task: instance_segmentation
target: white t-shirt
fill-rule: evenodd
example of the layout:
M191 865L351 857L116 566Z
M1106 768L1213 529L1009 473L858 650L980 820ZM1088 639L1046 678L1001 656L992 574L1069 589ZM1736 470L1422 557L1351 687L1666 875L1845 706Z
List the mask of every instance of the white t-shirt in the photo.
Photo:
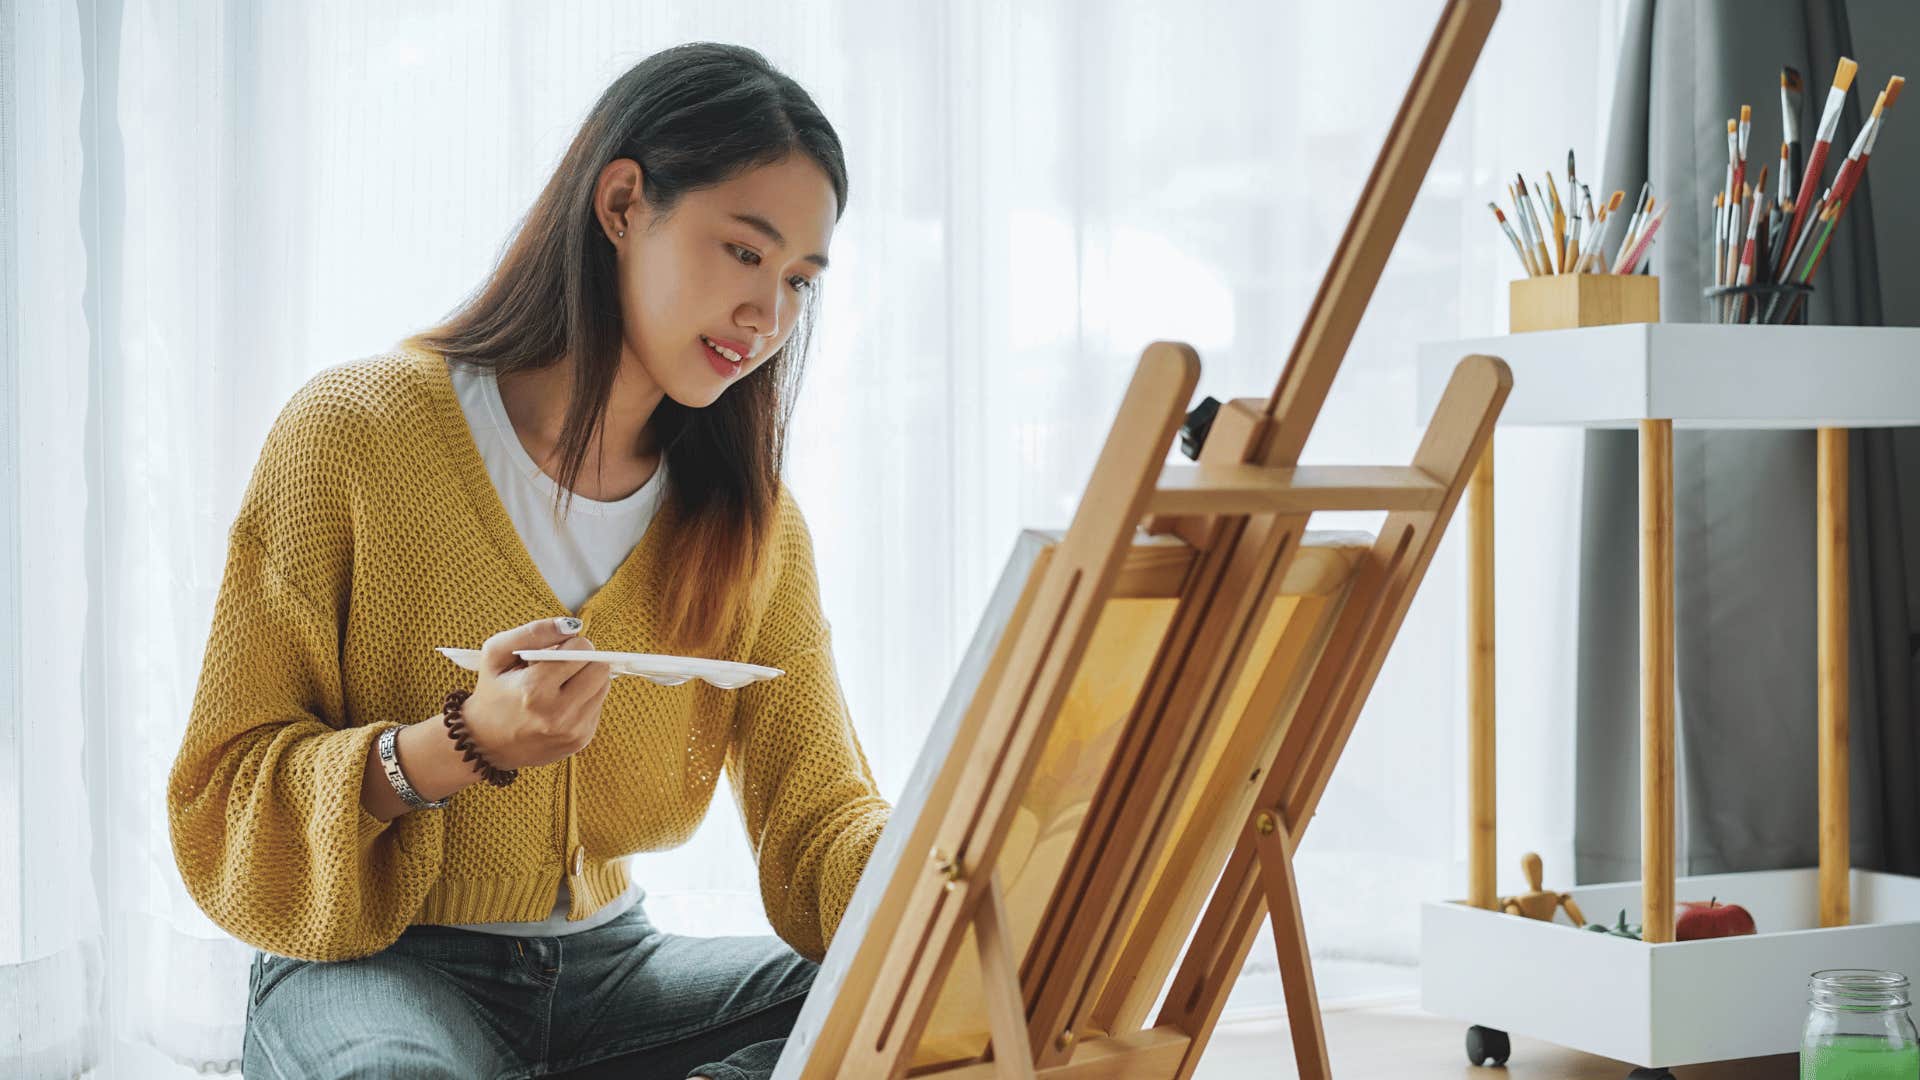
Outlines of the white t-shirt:
M539 571L569 611L576 611L613 575L652 522L664 494L665 461L638 491L615 502L595 501L574 493L563 520L556 525L553 502L559 485L541 470L515 434L492 374L448 361L451 381L487 470L502 503ZM558 936L595 929L626 912L646 894L630 877L626 891L589 917L569 923L570 892L563 876L552 913L541 921L465 924L461 929L519 937Z

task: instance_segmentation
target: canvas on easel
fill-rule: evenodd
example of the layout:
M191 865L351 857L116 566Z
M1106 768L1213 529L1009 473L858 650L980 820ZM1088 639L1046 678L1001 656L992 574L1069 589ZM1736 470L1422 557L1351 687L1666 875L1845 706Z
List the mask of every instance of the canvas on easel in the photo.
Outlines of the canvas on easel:
M1071 524L1060 536L1024 535L836 935L779 1065L781 1080L857 1075L1190 1077L1260 923L1271 917L1301 1075L1329 1074L1291 859L1511 384L1504 363L1489 357L1464 358L1410 465L1300 467L1297 460L1497 10L1496 0L1453 0L1447 5L1273 395L1221 406L1193 466L1166 464L1198 377L1199 357L1179 342L1146 348ZM1330 537L1306 531L1314 511L1386 510L1377 537Z
M1178 602L1167 589L1191 563L1191 553L1179 540L1144 538L1131 549L1089 645L1088 651L1016 815L998 866L1013 939L1029 941L1049 895L1052 881L1084 817L1094 789L1118 739L1120 724L1138 691ZM1281 597L1276 598L1255 652L1264 655L1282 648L1292 655L1319 646L1372 536L1358 532L1313 532L1291 569ZM918 808L929 770L944 758L959 721L1033 571L1061 539L1058 533L1023 531L1009 557L932 731L902 805ZM961 948L920 1044L922 1055L954 1060L979 1054L987 1040L979 964L973 949ZM1206 769L1258 756L1260 747L1247 745L1245 733L1240 740L1219 738L1206 754ZM1184 822L1219 800L1198 792L1181 813ZM1228 713L1241 714L1253 686L1242 684ZM857 897L841 926L864 924ZM835 970L831 960L814 987L824 995ZM886 851L876 851L871 865L897 865Z

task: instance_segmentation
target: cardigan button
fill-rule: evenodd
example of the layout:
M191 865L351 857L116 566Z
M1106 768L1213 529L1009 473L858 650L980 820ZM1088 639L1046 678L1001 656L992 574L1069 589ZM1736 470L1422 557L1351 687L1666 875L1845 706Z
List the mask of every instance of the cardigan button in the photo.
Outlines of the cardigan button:
M584 867L585 851L584 846L576 847L574 854L572 872L577 877L584 873Z

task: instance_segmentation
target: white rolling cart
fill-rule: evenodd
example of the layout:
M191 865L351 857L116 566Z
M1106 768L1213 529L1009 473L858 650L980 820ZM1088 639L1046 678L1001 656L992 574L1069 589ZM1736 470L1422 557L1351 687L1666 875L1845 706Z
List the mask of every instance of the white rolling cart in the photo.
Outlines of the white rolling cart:
M1663 1077L1671 1066L1795 1052L1806 1013L1805 977L1817 968L1882 967L1920 977L1920 879L1849 867L1847 667L1847 429L1920 424L1920 329L1636 323L1423 344L1419 354L1419 411L1430 417L1446 376L1463 355L1485 353L1507 361L1515 380L1498 425L1638 429L1641 668L1642 881L1570 889L1590 920L1621 909L1641 911L1641 942L1502 914L1495 898L1492 477L1490 449L1469 493L1470 895L1464 900L1426 903L1422 915L1422 1003L1425 1010L1470 1023L1469 1045L1504 1061L1509 1032L1636 1064L1634 1077ZM1806 868L1675 879L1672 431L1681 428L1817 430L1817 565L1819 865ZM1676 885L1686 897L1738 897L1761 929L1755 936L1674 942Z

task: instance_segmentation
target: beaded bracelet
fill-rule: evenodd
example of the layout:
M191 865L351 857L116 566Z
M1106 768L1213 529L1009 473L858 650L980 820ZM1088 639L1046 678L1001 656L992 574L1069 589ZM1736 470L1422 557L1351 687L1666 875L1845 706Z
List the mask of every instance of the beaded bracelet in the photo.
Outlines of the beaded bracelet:
M472 694L468 689L456 688L446 695L443 705L443 720L450 738L454 740L457 749L463 752L465 760L490 784L497 787L507 786L517 778L518 769L499 769L486 760L475 744L461 712L462 704Z

